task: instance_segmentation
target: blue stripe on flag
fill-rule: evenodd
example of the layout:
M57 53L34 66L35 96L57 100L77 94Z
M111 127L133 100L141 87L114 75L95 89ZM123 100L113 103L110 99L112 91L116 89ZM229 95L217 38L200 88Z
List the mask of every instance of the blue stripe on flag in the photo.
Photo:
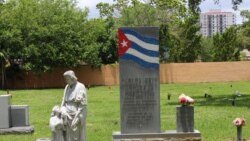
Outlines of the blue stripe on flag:
M138 51L138 52L142 52L141 53L151 57L159 57L159 51L156 51L148 50L139 46L139 45L133 42L132 43L132 48Z
M155 45L159 45L159 40L155 39L156 38L142 36L142 35L132 30L126 28L122 28L122 31L126 34L130 34L135 36L139 39L147 43L154 44Z
M150 63L143 60L135 56L129 54L125 54L119 59L130 60L131 60L137 63L146 68L150 68L159 69L159 63Z

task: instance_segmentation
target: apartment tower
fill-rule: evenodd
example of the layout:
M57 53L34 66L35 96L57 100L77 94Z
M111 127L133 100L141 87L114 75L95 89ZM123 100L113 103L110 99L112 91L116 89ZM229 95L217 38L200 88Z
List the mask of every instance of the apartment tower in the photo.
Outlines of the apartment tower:
M231 26L236 24L236 16L234 13L230 12L223 12L220 10L210 10L209 12L201 13L200 18L201 30L201 34L206 37L212 37L214 33L215 34L218 33L222 33L228 28Z

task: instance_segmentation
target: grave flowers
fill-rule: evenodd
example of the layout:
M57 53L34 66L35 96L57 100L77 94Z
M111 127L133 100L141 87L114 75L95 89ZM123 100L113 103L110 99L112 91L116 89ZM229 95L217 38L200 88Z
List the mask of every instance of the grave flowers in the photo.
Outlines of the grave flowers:
M242 126L245 126L246 124L246 120L243 118L236 118L233 120L233 124L237 127L237 141L242 141Z
M243 118L236 118L233 122L233 123L236 127L243 126L246 124L246 120Z
M188 106L192 104L194 104L194 99L189 96L185 95L186 94L181 94L179 97L179 101L182 106Z
M194 107L189 105L195 104L194 103L194 99L184 94L181 94L179 97L179 102L181 105L176 107L176 118L177 132L194 132Z

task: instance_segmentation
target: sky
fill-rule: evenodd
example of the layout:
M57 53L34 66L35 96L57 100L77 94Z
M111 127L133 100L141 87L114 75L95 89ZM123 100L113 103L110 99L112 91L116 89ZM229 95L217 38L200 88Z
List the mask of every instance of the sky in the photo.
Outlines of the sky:
M96 8L96 4L101 3L99 2L111 3L114 1L112 0L77 0L78 2L79 7L88 7L90 11L89 16L89 18L95 18L99 17L99 12Z
M243 10L250 10L250 0L243 0L243 2L239 5L238 10L234 11L232 8L233 6L231 2L231 0L220 0L219 4L214 4L214 1L212 0L206 0L202 2L200 6L202 12L207 12L211 9L221 9L221 11L226 12L232 12L236 14L236 22L237 24L241 24L242 22L242 17L240 15L240 11Z
M242 23L242 19L240 15L240 10L244 10L249 9L250 11L250 0L243 0L243 3L240 4L238 10L236 11L235 12L232 8L231 0L220 0L219 4L214 4L214 0L206 0L202 2L200 6L202 12L207 12L211 9L221 9L221 11L226 12L234 12L236 15L236 20L237 24L238 24ZM97 9L96 8L96 4L100 2L104 2L111 3L114 1L112 0L78 0L78 3L79 7L88 7L90 11L89 16L89 18L95 18L99 16L99 13Z

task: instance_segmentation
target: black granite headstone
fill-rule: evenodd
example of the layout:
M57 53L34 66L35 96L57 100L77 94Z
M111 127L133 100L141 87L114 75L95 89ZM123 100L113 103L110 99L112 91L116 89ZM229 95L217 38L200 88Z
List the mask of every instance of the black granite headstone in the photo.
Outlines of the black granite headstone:
M194 132L194 107L192 106L179 106L177 107L176 108L176 120L177 132Z

